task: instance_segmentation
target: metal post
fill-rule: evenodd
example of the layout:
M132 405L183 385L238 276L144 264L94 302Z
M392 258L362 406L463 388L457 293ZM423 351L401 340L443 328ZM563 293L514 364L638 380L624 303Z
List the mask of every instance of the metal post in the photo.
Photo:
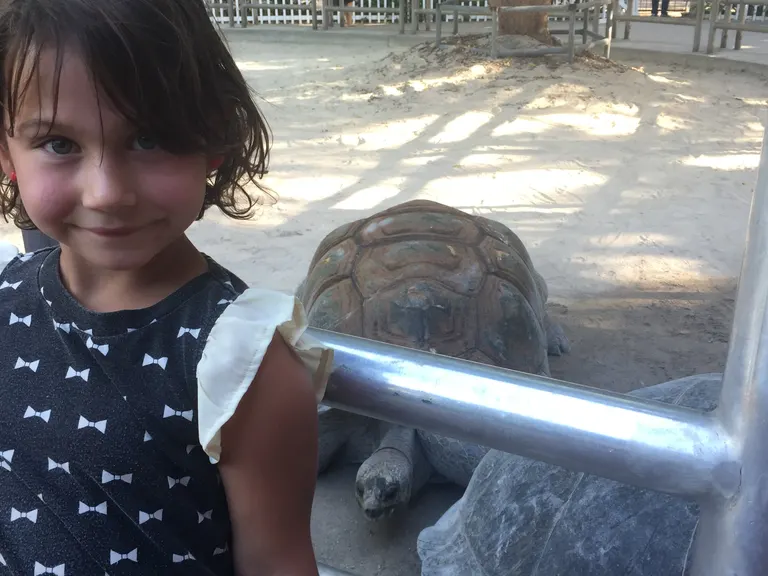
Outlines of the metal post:
M588 36L589 26L589 9L585 9L581 9L582 18L583 22L582 21L583 26L582 33L583 44L587 44L589 35Z
M310 4L311 14L312 26L313 30L318 30L317 13L317 0L311 0Z
M442 27L442 7L441 0L436 0L436 26L435 30L436 38L436 49L440 48L441 41Z
M400 0L399 7L399 16L398 14L399 22L399 34L404 34L405 33L407 6L406 0Z
M700 49L704 15L705 7L705 0L697 0L696 6L697 6L696 20L695 25L694 35L693 52L698 52Z
M712 416L695 411L519 372L312 328L307 333L335 351L335 363L323 404L407 426L411 426L572 469L672 494L703 497L712 493L731 496L738 487L738 465L734 465L728 440L719 423Z
M747 235L747 245L742 267L722 391L717 415L732 438L741 461L740 488L734 498L717 499L702 506L694 549L693 572L696 576L763 576L768 566L768 451L763 444L768 436L768 267L765 262L768 251L768 128L765 133L757 183L753 198Z
M420 6L420 0L411 0L411 30L412 34L416 34L418 32L419 20L419 15L418 10ZM439 11L439 0L438 1L438 13Z
M453 16L453 36L457 36L459 32L459 13L458 11L454 11Z

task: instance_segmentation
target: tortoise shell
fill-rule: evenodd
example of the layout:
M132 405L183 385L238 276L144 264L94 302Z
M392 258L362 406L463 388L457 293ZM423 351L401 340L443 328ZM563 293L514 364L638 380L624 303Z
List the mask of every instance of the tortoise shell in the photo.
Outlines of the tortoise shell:
M331 232L320 244L311 262L307 276L297 295L304 302L310 326L528 372L548 373L546 332L544 322L544 307L547 297L546 284L534 268L528 253L518 236L503 224L431 201L418 200L401 204L367 218L344 225Z

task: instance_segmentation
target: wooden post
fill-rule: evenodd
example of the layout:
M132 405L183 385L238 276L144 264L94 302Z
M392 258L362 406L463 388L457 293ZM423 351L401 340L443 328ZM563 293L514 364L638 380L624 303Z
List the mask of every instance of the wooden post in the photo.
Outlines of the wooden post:
M712 2L710 16L710 27L708 36L707 53L708 55L714 54L715 48L714 48L718 17L719 16L720 0L713 0Z
M631 25L631 21L625 21L624 36L624 40L630 40ZM627 0L627 15L631 16L634 15L634 4L635 0Z
M441 0L436 0L436 49L440 48L442 29L442 15Z
M498 7L493 6L491 7L492 15L491 45L491 58L495 60L498 56Z
M729 31L727 28L721 28L721 36L720 49L726 49L727 47L728 35ZM725 17L724 19L726 24L729 24L731 20L731 10L732 6L729 1L724 4L725 10Z
M568 61L572 64L575 57L575 43L576 9L577 5L574 3L568 5L569 12L568 17L569 30L568 33Z
M697 8L695 28L694 33L694 37L693 52L700 52L701 39L705 7L705 0L697 0L696 3Z
M610 60L611 46L612 40L614 36L614 22L615 12L617 8L618 0L608 0L606 4L606 17L605 32L606 44L604 50L604 57Z
M744 4L743 2L739 4L738 15L738 23L742 25L746 23L746 19L748 7L745 2ZM740 50L742 46L742 41L743 31L737 29L734 44L734 50ZM768 10L768 5L763 5L764 15L766 10ZM757 8L755 5L755 12Z

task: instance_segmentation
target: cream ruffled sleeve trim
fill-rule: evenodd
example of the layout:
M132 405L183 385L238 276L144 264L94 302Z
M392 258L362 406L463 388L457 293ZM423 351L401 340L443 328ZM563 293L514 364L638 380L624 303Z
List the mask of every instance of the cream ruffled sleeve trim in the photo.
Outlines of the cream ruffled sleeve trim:
M257 289L248 289L229 305L216 322L210 333L197 369L199 440L212 462L218 462L221 453L220 432L225 423L231 418L255 376L276 330L295 351L310 372L318 404L322 400L332 365L333 351L320 345L318 341L306 335L307 321L303 306L297 298L279 292Z
M10 262L20 253L17 247L9 242L4 241L0 241L0 272L5 269Z

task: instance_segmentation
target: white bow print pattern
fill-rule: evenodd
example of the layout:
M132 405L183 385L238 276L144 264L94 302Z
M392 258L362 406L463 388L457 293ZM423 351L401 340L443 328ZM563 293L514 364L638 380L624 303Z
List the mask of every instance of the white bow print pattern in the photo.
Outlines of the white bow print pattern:
M50 409L40 412L36 411L31 407L28 406L24 414L24 418L26 419L30 418L37 417L48 423L51 415L51 411Z
M9 325L12 325L20 323L25 325L29 327L31 323L32 316L30 315L24 317L20 317L13 313L11 313L10 318Z
M167 357L163 357L156 359L146 353L143 360L142 366L156 365L160 366L164 371L167 365L168 359Z
M67 371L65 378L68 379L79 377L84 381L87 382L89 377L90 369L86 369L81 371L77 371L72 367L70 366Z
M217 306L223 305L230 304L234 301L230 299L222 299L217 302Z
M73 322L71 326L78 330L80 330L79 331L92 336L94 330L90 329L84 329L80 328L77 324Z
M39 510L35 509L28 512L21 512L14 508L12 508L11 513L11 521L13 522L18 520L24 518L28 520L33 523L36 523Z
M152 436L147 432L145 430L144 441L144 442L148 442L148 441L152 440Z
M107 356L109 351L109 345L105 344L101 345L96 345L90 336L86 342L86 347L89 349L94 349L101 353L102 355Z
M7 566L7 563L1 553L0 556L0 565Z
M142 511L139 512L139 524L143 524L151 519L155 519L162 522L163 513L163 509L160 509L155 512L150 514Z
M137 562L137 548L125 554L117 553L117 552L110 550L110 564L113 565L121 561L126 560Z
M69 462L60 464L56 462L50 458L48 458L48 469L49 471L57 469L60 469L64 471L69 474L70 472Z
M173 562L176 563L180 563L189 560L195 560L194 556L193 555L188 553L189 554L181 555L173 554Z
M192 338L198 339L201 330L199 329L192 329L184 327L181 327L178 333L177 338L181 338L184 334L189 334L194 337Z
M202 513L198 512L198 523L202 523L205 519L210 520L212 519L212 510L209 510L204 513Z
M181 417L189 421L192 421L194 414L193 410L182 411L178 411L173 409L166 405L164 408L163 418L168 418L176 416Z
M47 567L42 564L35 562L34 569L34 575L39 576L43 574L53 574L56 576L65 576L65 564L61 564L54 567Z
M169 488L170 489L179 484L180 484L186 487L189 483L191 479L189 476L178 479L170 478L172 477L167 477Z
M7 469L5 470L11 471L10 463L12 463L14 452L13 448L10 450L0 451L0 468Z
M81 415L79 419L78 425L78 429L89 428L87 427L94 428L103 434L104 434L106 429L107 424L107 420L104 420L96 422L92 422L88 420Z
M53 322L55 329L57 329L61 330L66 333L70 333L71 331L71 324L69 323L58 323L58 322L54 320Z
M114 475L106 471L102 471L102 484L106 484L115 481L122 481L128 484L132 484L132 473L121 475Z
M14 283L8 283L7 281L3 281L0 285L0 290L10 288L17 291L18 287L22 284L22 281L21 281Z
M107 515L107 503L106 501L96 506L89 506L82 502L79 502L79 513L80 515L92 512L98 513L103 515Z
M39 366L39 359L31 362L27 362L20 357L16 360L15 369L25 368L29 368L31 371L36 373Z
M223 547L218 547L214 549L213 556L223 554L228 551L229 551L229 547L227 542Z

